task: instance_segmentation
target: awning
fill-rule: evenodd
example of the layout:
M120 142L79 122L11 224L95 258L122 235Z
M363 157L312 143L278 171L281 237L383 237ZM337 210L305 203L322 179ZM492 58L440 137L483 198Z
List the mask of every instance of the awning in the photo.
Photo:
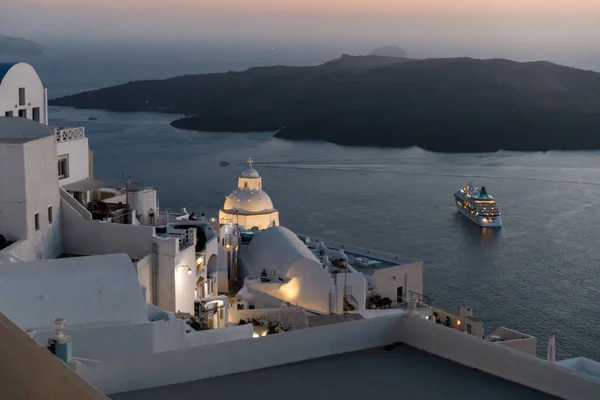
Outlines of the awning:
M76 192L85 192L102 188L114 186L108 182L98 180L88 179L84 179L79 181L78 181L62 186L64 190Z

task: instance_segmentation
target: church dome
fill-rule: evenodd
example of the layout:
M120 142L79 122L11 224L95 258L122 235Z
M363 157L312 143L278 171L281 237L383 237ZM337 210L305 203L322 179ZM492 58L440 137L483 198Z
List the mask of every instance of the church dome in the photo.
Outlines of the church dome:
M250 167L249 167L241 173L240 177L245 178L260 178L260 176L256 170L254 168Z
M270 196L262 190L253 190L245 188L237 188L231 192L231 193L226 199L223 208L224 210L236 213L234 210L239 210L236 212L242 214L245 213L257 213L273 211L274 207Z

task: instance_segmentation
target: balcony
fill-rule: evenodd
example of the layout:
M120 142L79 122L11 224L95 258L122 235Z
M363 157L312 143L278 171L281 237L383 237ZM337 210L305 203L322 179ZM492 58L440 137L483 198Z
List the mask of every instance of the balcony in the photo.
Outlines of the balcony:
M57 143L61 143L85 138L85 128L81 127L74 128L60 127L55 127L54 130L56 138Z
M431 309L430 301L430 297L415 292L409 291L407 296L402 298L401 301L393 301L388 298L382 298L378 295L372 295L366 299L366 309L408 309L409 303L413 301L416 309Z
M87 209L91 214L93 220L101 220L113 223L128 224L132 224L135 218L135 212L131 210L125 205L121 203L116 204L99 201L94 201L87 204Z

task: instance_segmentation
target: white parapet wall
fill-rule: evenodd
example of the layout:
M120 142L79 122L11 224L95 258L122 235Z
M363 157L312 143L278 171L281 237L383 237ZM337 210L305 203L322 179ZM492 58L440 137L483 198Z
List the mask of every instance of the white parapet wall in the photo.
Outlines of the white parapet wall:
M404 318L403 328L398 330L397 339L404 343L427 352L463 365L481 370L486 373L533 388L564 399L583 400L596 400L600 398L600 385L581 374L569 370L555 363L551 363L519 351L484 340L457 330L453 329L418 318Z
M288 332L252 339L240 340L214 345L190 348L112 362L94 364L78 370L81 376L100 390L109 394L162 386L248 371L338 354L383 346L393 343L402 324L402 318L394 317L383 317L377 319L356 321Z
M233 308L229 311L229 323L239 323L240 320L244 320L248 321L253 319L266 321L279 324L286 329L293 330L308 328L308 320L307 315L301 307L286 307L284 308L250 309L246 310L237 310Z
M488 339L495 337L499 337L500 341L494 341L495 344L507 347L524 352L533 356L537 356L537 340L536 338L508 328L500 327L492 332L487 338Z
M181 383L249 371L339 354L379 347L400 342L449 360L565 399L582 400L597 400L600 396L600 385L585 375L566 368L490 342L416 317L395 316L377 318L341 323L225 343L167 351L156 354L88 365L77 370L80 375L104 393L111 394Z

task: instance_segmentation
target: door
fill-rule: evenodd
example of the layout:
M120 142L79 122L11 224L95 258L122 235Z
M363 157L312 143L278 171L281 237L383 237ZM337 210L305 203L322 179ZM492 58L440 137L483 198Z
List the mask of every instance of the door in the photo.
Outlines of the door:
M403 297L403 286L399 286L398 288L397 286L397 300L395 300L399 303L402 303L404 301Z

